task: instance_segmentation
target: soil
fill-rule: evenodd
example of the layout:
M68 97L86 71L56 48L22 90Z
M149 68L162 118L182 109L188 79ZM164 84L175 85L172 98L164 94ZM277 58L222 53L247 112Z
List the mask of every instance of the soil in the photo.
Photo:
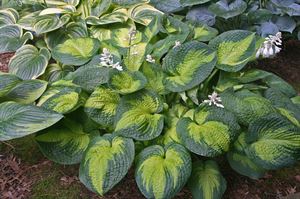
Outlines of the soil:
M42 198L47 195L47 198L64 198L69 199L78 198L101 199L142 199L144 198L139 191L134 178L134 171L132 168L124 179L115 187L102 198L89 191L78 181L78 165L74 166L59 166L43 157L38 151L26 152L38 156L37 162L33 163L24 162L19 159L22 157L11 150L7 150L15 147L6 142L4 147L0 147L0 189L0 199L11 198L9 199L22 198ZM227 180L227 189L223 199L273 199L286 197L300 199L300 163L291 168L268 172L265 177L259 180L252 180L246 177L240 175L233 171L225 160L220 160L222 173ZM300 41L287 41L282 51L273 59L267 59L261 60L254 65L254 67L275 73L293 85L297 87L298 91L300 90ZM34 187L36 183L54 174L53 168L56 168L57 174L55 183L50 183L46 184L47 188L40 188L43 193L33 193L38 189ZM57 182L59 189L74 189L75 196L67 195L63 197L57 189L53 195L48 197L47 192L51 192L51 186ZM13 53L7 54L0 54L0 70L7 73L7 65ZM176 195L175 199L192 199L191 194L185 187L181 192ZM33 150L38 150L35 145Z

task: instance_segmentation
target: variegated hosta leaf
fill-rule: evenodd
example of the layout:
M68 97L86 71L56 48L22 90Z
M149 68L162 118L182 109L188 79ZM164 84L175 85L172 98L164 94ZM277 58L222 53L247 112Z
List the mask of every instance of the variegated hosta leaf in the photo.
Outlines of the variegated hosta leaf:
M232 169L233 169L240 174L248 177L252 179L258 179L264 176L266 170L261 167L252 161L247 155L245 151L248 146L245 140L246 133L242 133L239 137L235 142L233 146L233 149L227 153L227 159Z
M82 65L86 63L96 54L99 49L100 45L100 43L97 39L87 38L76 38L74 39L69 39L67 40L63 43L58 45L53 49L52 54L53 58L58 61L64 64L69 65L73 65L78 66Z
M99 18L94 16L87 17L86 20L87 24L92 25L103 25L115 23L124 23L127 21L128 17L127 9L125 8L118 8L111 12L112 13L106 14L104 15Z
M164 147L157 145L151 146L143 150L137 157L136 169L135 174L135 178L138 186L143 195L147 198L164 199L168 199L174 197L183 187L187 181L191 173L191 158L189 153L182 145L173 143Z
M60 17L56 15L46 15L38 16L36 19L36 21L33 26L34 31L39 35L40 34L42 34L56 30L62 27L63 26L70 20L71 16L67 14L66 14L61 17Z
M113 125L115 116L116 114L117 105L119 104L120 98L119 94L114 91L111 89L103 87L97 87L93 93L91 95L86 102L84 106L84 109L86 113L92 120L105 127L109 127Z
M191 178L189 179L188 186L192 193L194 199L220 199L224 193L227 187L227 183L225 179L222 175L216 162L212 160L204 161L200 161L200 160L193 163L192 170Z
M59 80L61 81L54 82L46 91L41 97L38 102L37 105L63 114L68 113L76 109L85 103L85 97L80 87L70 82L71 81Z
M40 76L44 73L48 64L49 59L51 58L51 54L50 53L46 48L42 48L39 50L35 47L31 45L24 45L16 51L16 53L11 59L8 66L9 68L9 72L16 75L22 79L26 80L31 79L35 79Z
M51 126L63 118L63 115L39 107L28 105L21 105L14 102L5 102L0 104L0 141L10 140L16 138L22 137L42 130Z
M86 151L83 159L80 165L79 176L80 180L86 187L102 196L108 191L116 185L126 174L131 166L134 159L135 152L134 147L134 143L132 139L116 136L109 134L104 135L104 136L93 139L90 144Z
M212 71L215 65L216 61L216 53L210 48L205 44L196 41L192 41L181 45L171 50L164 59L163 63L163 67L167 74L166 81L166 86L170 91L177 92L181 92L190 89L204 81L208 77Z
M147 83L145 87L147 89L155 91L159 94L163 95L168 93L170 91L167 91L165 84L165 79L166 75L161 68L161 66L159 65L154 64L146 62L144 62L141 68L141 71L147 79Z
M47 158L60 164L75 164L80 163L82 158L83 154L88 146L91 138L96 135L85 133L81 125L81 124L75 122L69 119L65 119L60 122L52 127L40 132L35 138L42 152Z
M209 42L209 46L217 50L217 68L226 71L231 72L235 72L241 70L250 60L255 51L255 33L243 30L233 30L231 31L225 32L221 34Z
M62 65L55 63L48 65L45 72L43 76L43 79L51 83L62 79L70 73L74 71L74 66Z
M226 109L234 113L235 115L238 119L240 123L247 126L251 122L265 115L267 115L271 113L277 112L275 108L272 105L270 101L262 97L247 90L242 90L234 93L232 89L229 89L224 92L220 94L222 101L223 104L225 108Z
M177 133L180 140L184 145L188 149L196 154L208 157L214 157L222 154L228 151L231 143L235 138L240 128L238 124L236 119L233 114L221 108L211 107L202 105L195 111L194 120L186 117L180 118L177 124Z
M67 40L73 38L88 37L87 27L84 21L83 20L81 21L68 23L65 28L61 28L57 30L53 31L50 32L45 35L45 41L47 44L48 48L52 49L56 47L58 45L65 42Z
M33 35L29 32L26 32L23 36L23 33L22 28L21 28L17 25L5 25L7 26L0 27L0 53L10 52L14 52L27 42L29 40L33 39Z
M39 15L41 16L45 15L49 15L54 14L60 16L58 15L65 14L71 14L75 12L76 12L76 8L74 6L70 5L64 5L66 6L62 6L54 8L47 8L41 11Z
M10 74L6 74L2 73L4 74L0 74L0 101L13 101L24 104L28 104L32 103L40 97L46 89L47 85L47 81L37 80L22 80L17 77L17 76Z
M278 114L271 114L266 116L262 117L251 123L249 127L248 132L245 139L247 144L249 145L246 150L247 155L256 163L260 166L266 169L278 169L284 167L289 166L297 162L300 158L300 128L282 116Z
M133 94L127 95L123 97L120 104L117 109L115 130L115 134L136 139L137 140L149 140L153 139L161 134L163 128L164 122L163 115L159 113L163 110L163 104L159 96L155 92L143 90Z
M124 71L112 70L109 74L109 79L108 84L110 88L121 94L129 94L135 92L144 88L147 82L147 80L145 77L142 73L138 71L132 72L128 71Z
M18 23L17 24L21 26L23 29L31 31L34 31L34 25L36 21L39 16L40 11L36 11L34 12L26 13L26 15L21 17L18 21Z
M15 9L11 8L7 8L7 9L0 10L0 27L8 25L11 25L16 24L17 20L19 19L19 15L17 11Z
M148 4L146 4L140 3L142 4L137 4L137 5L132 7L128 10L128 14L132 20L143 25L147 26L154 18L155 17L161 17L164 13L158 10L152 6Z
M218 35L218 30L207 25L203 24L204 25L198 25L194 26L193 31L194 29L194 37L192 37L196 40L205 42L209 41L214 38Z

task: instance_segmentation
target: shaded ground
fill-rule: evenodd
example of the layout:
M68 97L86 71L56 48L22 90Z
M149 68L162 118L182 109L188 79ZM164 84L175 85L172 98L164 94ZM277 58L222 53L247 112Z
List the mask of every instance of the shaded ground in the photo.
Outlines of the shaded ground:
M24 138L0 143L0 198L6 198L15 199L15 198L46 199L141 199L145 198L139 192L134 179L133 170L112 190L103 197L99 197L87 190L78 180L78 165L74 166L62 166L47 160L40 152L31 135ZM228 183L228 188L223 199L274 199L300 192L300 163L292 168L288 168L276 171L269 172L265 177L259 180L253 180L242 176L233 171L226 162L221 160L222 164L221 169ZM260 61L254 66L272 72L280 76L295 86L300 91L300 41L290 41L286 43L283 51L274 59L268 59ZM0 70L7 70L7 64L12 54L2 54L0 57ZM177 195L175 199L191 199L191 194L185 189ZM294 195L294 199L300 199L300 195Z

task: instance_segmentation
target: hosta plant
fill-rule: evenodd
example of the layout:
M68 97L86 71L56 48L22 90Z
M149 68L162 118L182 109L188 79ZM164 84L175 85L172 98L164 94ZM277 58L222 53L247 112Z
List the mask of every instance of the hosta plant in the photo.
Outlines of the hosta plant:
M172 198L185 186L190 189L194 198L221 198L226 189L226 181L219 168L227 161L234 170L243 175L256 179L264 176L267 171L293 165L300 159L300 99L293 87L274 74L249 67L248 63L256 59L256 53L261 45L261 38L253 32L242 30L232 30L219 34L211 28L193 26L177 16L166 15L146 2L136 1L70 1L47 0L39 1L2 1L3 5L12 7L0 10L0 34L5 33L8 39L0 40L1 52L16 51L9 64L9 73L0 73L0 140L4 141L34 134L36 142L44 155L52 161L65 165L80 164L79 179L90 190L100 195L104 195L123 179L130 168L135 169L135 177L138 188L145 197L161 199ZM190 0L186 5L194 5Z

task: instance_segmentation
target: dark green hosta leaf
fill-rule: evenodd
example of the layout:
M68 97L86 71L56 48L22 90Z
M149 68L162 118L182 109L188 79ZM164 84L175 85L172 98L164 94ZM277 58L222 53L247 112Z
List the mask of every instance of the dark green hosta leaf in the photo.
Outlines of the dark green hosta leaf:
M41 97L38 102L37 105L63 114L68 113L76 109L80 106L84 104L85 100L85 97L82 92L82 89L78 86L70 82L71 81L59 80L61 81L54 82L46 91Z
M132 20L143 25L147 26L154 18L155 17L160 17L164 14L163 13L152 6L148 4L137 4L137 5L132 7L128 10L128 14Z
M163 104L160 98L155 92L143 90L133 94L127 95L123 97L120 104L117 109L116 121L115 130L115 134L136 139L137 140L149 140L153 139L157 137L161 134L163 128L164 122L163 115L159 113L163 110Z
M142 73L138 71L132 72L128 71L124 71L112 70L109 74L109 79L108 84L110 88L121 94L129 94L135 92L144 88L147 82L147 80L145 77Z
M234 170L240 174L248 177L252 179L258 179L262 177L263 177L266 172L267 171L252 161L247 155L245 151L245 150L248 146L245 140L246 133L242 133L239 137L235 142L233 146L233 149L227 153L227 158L230 165Z
M272 15L271 11L270 11L266 9L259 9L257 10L253 10L248 13L248 15L250 22L254 24L258 24L271 20L273 15Z
M82 65L86 63L96 54L99 49L100 45L100 43L97 39L87 38L76 38L74 39L69 39L67 40L63 43L58 45L53 49L52 54L53 58L58 61L64 64L69 65L73 65L78 66Z
M216 61L216 52L206 45L206 44L195 41L192 41L181 45L171 50L164 59L163 64L163 69L167 72L166 82L166 86L168 90L175 92L181 92L190 89L204 81L210 74L214 68Z
M19 19L19 15L17 11L15 9L11 8L7 8L7 9L0 10L0 27L8 25L16 24L17 20Z
M192 173L188 183L188 186L192 193L194 199L220 199L224 193L227 187L227 183L225 179L222 175L216 162L211 160L207 160L209 161L197 161L193 163Z
M84 132L82 126L74 121L68 119L64 119L59 123L50 128L43 131L38 134L35 138L42 152L47 158L60 164L76 164L80 162L85 151L88 145L93 134L89 134Z
M0 101L14 101L23 104L28 104L32 103L40 97L46 89L47 85L47 81L37 80L22 80L16 76L11 74L0 74L0 90L1 88L0 97Z
M16 75L22 79L26 80L31 79L35 79L40 76L44 73L48 64L48 62L51 56L50 52L45 48L43 48L39 50L35 47L31 45L24 45L24 46L18 49L16 53L11 59L8 66L9 68L9 72Z
M134 143L131 139L107 134L101 137L98 137L92 140L84 155L84 157L80 165L79 176L80 180L86 187L102 196L108 191L116 185L126 174L131 166L134 159L135 152L134 147Z
M97 87L93 93L91 95L86 102L84 106L84 109L86 113L92 120L105 127L108 127L113 125L114 124L114 120L116 113L117 105L119 104L120 98L119 94L114 91L111 89L103 87Z
M225 109L232 111L238 119L240 123L247 126L250 123L260 117L267 115L271 113L277 112L275 108L272 105L270 101L266 99L247 90L243 90L235 93L230 89L229 89L219 95L221 96L223 105L224 105Z
M94 16L87 17L86 19L86 23L90 25L104 25L116 23L125 23L128 19L127 9L123 8L118 8L116 9L110 13L104 15L99 18Z
M227 0L221 0L216 3L213 3L213 4L209 6L209 10L211 11L218 16L223 18L226 19L242 14L247 8L247 3L242 0L235 0L231 1Z
M209 157L214 157L222 154L228 151L231 143L235 138L240 128L238 124L236 119L233 114L221 108L211 107L201 105L196 111L194 117L194 121L190 118L186 117L180 118L177 124L177 133L180 140L189 150L199 155Z
M51 126L63 118L63 115L39 107L27 105L21 105L14 102L5 102L0 104L0 140L3 141L21 137L40 131Z
M34 31L39 35L40 34L42 34L56 30L62 27L63 26L70 20L71 16L67 14L66 14L61 17L60 17L57 15L45 15L39 16L35 19L36 21L33 26Z
M278 114L271 114L264 117L258 119L250 124L248 131L246 135L246 142L249 146L246 150L247 155L256 163L260 166L266 169L278 169L284 167L289 166L297 162L300 158L300 128L282 116Z
M241 30L234 30L226 32L221 34L214 39L209 42L209 45L217 50L217 57L218 59L217 64L217 68L229 72L235 72L240 70L249 62L253 55L255 51L255 33L247 31Z
M126 7L139 3L145 3L149 1L147 0L112 0L113 3L116 4L120 6Z
M137 157L136 169L135 174L135 178L138 186L140 190L146 198L153 198L160 199L171 198L175 196L183 187L187 181L191 173L191 158L189 153L182 145L173 143L163 148L162 146L157 145L151 146L143 150Z
M24 35L22 29L17 25L5 25L7 26L0 27L0 53L10 52L14 52L27 42L28 40L32 40L33 39L33 35L29 32L26 32Z

